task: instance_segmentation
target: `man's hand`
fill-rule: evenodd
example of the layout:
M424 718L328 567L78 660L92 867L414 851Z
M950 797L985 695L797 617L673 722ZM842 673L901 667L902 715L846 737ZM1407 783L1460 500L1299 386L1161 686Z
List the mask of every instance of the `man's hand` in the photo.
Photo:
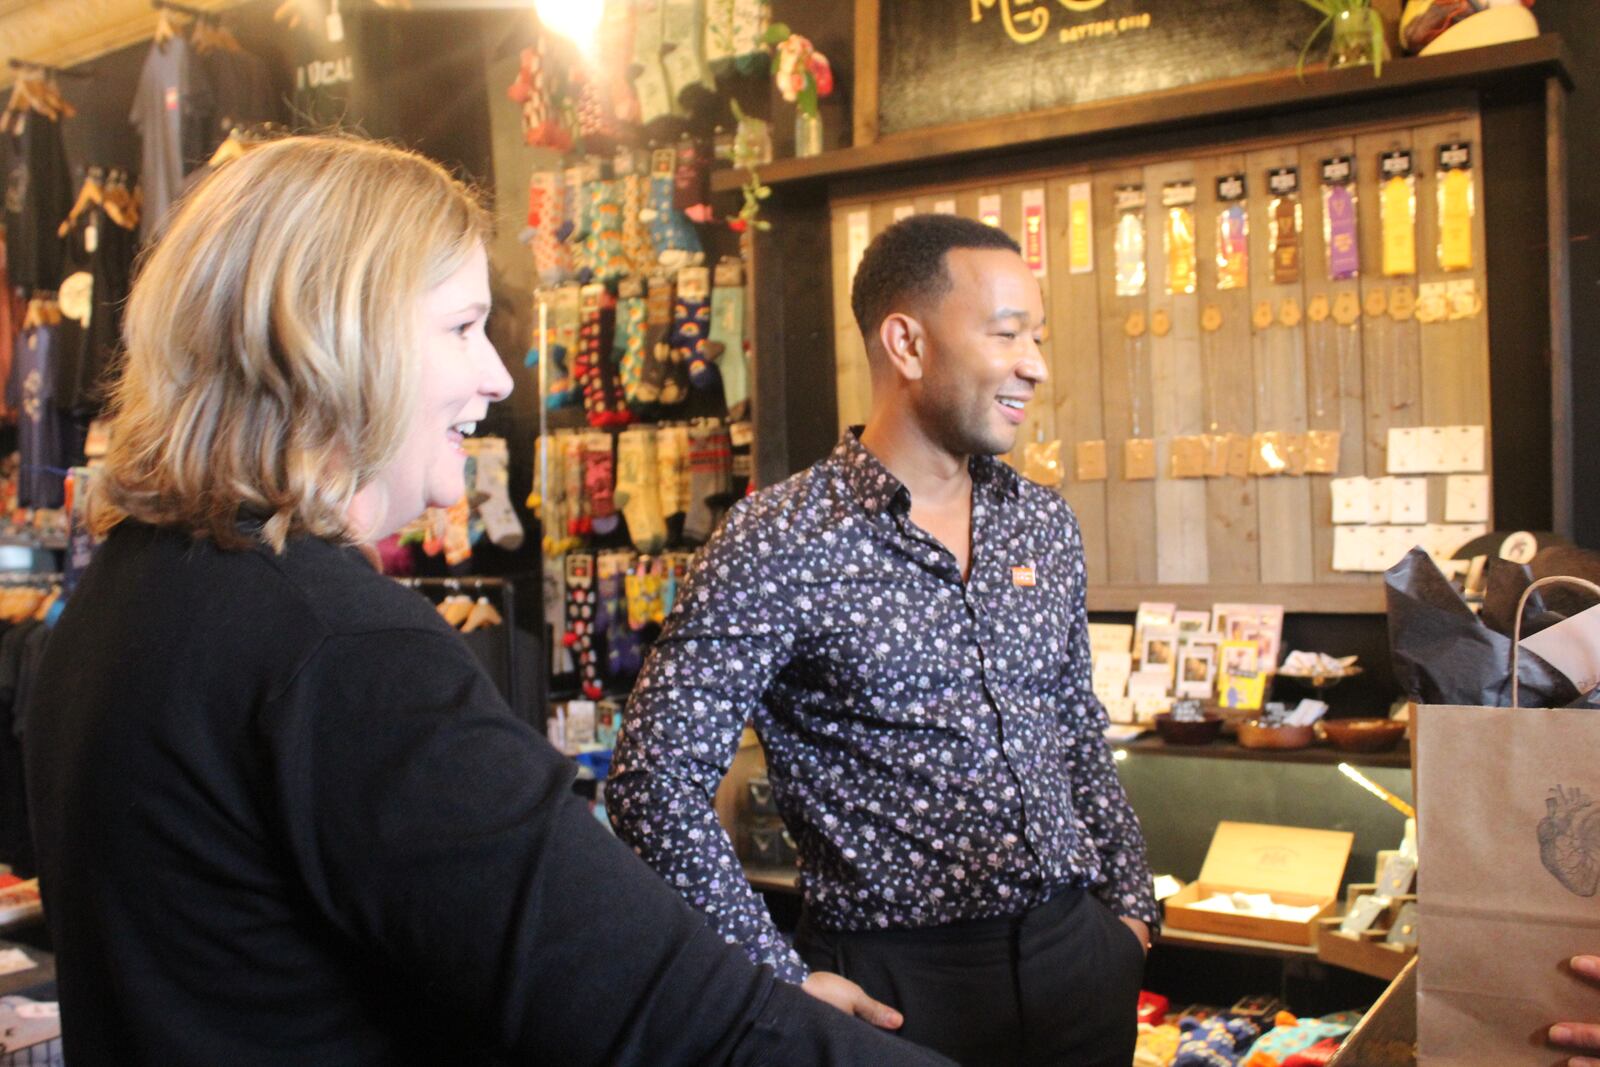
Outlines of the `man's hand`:
M1590 1023L1567 1022L1557 1024L1550 1029L1549 1036L1552 1043L1577 1049L1600 1051L1600 1024ZM1573 972L1594 981L1600 981L1600 956L1582 955L1571 958L1570 965ZM1600 1060L1586 1057L1573 1057L1568 1062L1568 1067L1600 1067Z
M875 1026L891 1030L901 1028L904 1019L899 1012L869 997L860 986L838 974L826 972L813 972L802 985L804 991L841 1011L855 1016Z
M1144 922L1133 917L1123 916L1119 919L1136 934L1145 952L1148 953L1151 943L1151 937L1148 925Z

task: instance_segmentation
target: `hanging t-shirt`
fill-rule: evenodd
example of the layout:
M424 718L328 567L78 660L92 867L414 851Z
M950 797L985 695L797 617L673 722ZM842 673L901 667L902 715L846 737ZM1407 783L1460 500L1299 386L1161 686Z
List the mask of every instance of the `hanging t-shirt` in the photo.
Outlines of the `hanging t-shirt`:
M64 246L56 231L73 206L70 176L58 121L28 110L10 116L0 141L4 148L5 196L5 222L8 246L8 267L11 284L26 291L55 290L62 277Z
M291 125L298 129L355 128L364 126L364 76L355 41L362 21L361 15L339 10L338 0L317 0L310 8L295 39Z
M76 462L76 434L73 422L54 402L55 378L53 358L58 340L58 326L43 326L25 330L16 342L9 392L10 398L17 411L18 439L21 467L18 479L18 503L20 507L57 508L63 506L64 471Z
M123 309L130 290L137 240L136 233L117 224L97 205L85 210L68 236L68 260L91 280L87 305L88 321L82 324L64 318L58 339L59 353L56 363L54 402L63 412L81 418L92 418L104 408L109 382L120 362ZM64 316L72 313L63 305Z
M235 51L225 48L214 48L198 57L212 95L211 120L200 152L207 160L235 127L247 128L278 119L269 69L262 59L247 51Z
M210 156L203 148L211 123L211 95L202 66L195 61L188 42L180 37L152 45L144 63L129 120L140 132L143 144L140 179L144 197L141 222L141 239L150 241L159 233L167 210L183 190L183 176Z

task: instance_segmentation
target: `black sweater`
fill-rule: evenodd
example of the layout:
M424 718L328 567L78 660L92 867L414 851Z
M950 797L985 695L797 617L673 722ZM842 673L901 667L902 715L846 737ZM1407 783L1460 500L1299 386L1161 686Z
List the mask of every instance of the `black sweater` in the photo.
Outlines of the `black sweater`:
M101 549L50 639L31 711L26 763L47 916L57 951L68 1063L74 1065L336 1065L506 1062L560 1065L789 1064L915 1065L945 1062L852 1020L750 965L603 828L571 792L569 763L508 710L460 640L421 597L378 575L354 551L304 538L279 557L266 550L228 552L178 534L124 522Z

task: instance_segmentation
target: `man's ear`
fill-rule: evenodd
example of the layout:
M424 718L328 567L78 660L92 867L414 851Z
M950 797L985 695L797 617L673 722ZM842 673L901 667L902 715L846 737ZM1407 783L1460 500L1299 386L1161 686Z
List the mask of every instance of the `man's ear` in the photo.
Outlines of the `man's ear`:
M886 315L879 328L879 341L889 366L897 375L908 381L921 380L924 372L924 360L927 353L927 336L922 324L916 319L904 313L897 312Z

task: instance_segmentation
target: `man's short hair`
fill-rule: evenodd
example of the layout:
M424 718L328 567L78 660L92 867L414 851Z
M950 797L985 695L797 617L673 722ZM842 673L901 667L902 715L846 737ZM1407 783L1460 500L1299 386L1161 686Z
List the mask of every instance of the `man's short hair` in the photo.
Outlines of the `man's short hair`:
M972 219L946 214L915 214L891 225L871 242L858 265L851 291L851 308L869 352L874 347L873 338L885 316L909 303L923 305L940 300L953 287L945 256L953 249L1002 249L1020 253L1019 245L1004 230Z

